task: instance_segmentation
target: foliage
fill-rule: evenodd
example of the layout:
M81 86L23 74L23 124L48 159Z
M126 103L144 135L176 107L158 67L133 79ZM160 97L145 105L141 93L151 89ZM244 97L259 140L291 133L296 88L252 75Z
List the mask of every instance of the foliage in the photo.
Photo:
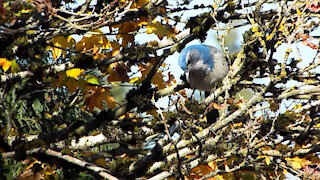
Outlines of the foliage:
M68 0L53 1L49 0L0 1L0 154L0 179L117 179L149 178L162 179L168 178L203 179L283 179L289 174L306 179L319 179L320 84L319 36L315 35L319 30L320 1L316 0L304 1L260 1L216 0L207 6L198 1L144 0L85 1L81 3ZM178 84L169 66L164 61L194 40L206 41L210 39L207 33L217 30L217 39L230 64L230 71L205 100L197 100L185 90L188 86L184 79ZM236 36L234 32L249 25L237 53L228 53L226 46ZM168 101L166 108L158 106L161 97L167 97ZM219 112L217 120L208 118L210 113Z

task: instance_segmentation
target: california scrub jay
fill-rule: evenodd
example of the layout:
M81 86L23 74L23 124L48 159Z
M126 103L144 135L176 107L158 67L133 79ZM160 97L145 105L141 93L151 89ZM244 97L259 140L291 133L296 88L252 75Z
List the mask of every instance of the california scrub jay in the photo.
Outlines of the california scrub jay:
M229 70L228 62L222 53L216 48L211 46L203 45L192 45L183 49L180 54L179 59L179 65L185 72L186 78L191 88L200 90L205 91L211 91L214 86L215 82L223 79L227 74Z
M196 89L206 91L206 97L213 88L216 82L222 80L227 74L229 70L228 62L222 52L216 48L211 46L203 45L192 45L183 49L180 54L179 59L179 66L185 71L186 79L190 85L191 89ZM210 123L214 123L218 117L219 113L217 109L212 109L214 110L209 111L207 115L207 121Z

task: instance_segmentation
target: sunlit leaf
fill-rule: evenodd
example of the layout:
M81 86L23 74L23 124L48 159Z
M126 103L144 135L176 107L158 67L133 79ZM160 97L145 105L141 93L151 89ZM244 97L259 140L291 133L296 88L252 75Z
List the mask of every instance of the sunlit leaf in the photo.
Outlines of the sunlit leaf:
M262 159L263 158L264 159L267 166L271 165L270 164L270 160L269 156L264 155L260 155L256 158L258 159Z
M151 80L151 81L158 89L162 89L165 88L165 81L163 79L164 75L163 77L162 71L158 70L154 75ZM155 62L153 59L152 61L147 63L148 64L139 64L139 68L143 76L143 77L147 77L147 76L152 68Z
M5 72L9 69L11 65L11 61L9 61L5 58L0 58L0 66L2 66L2 68Z
M137 8L141 8L141 6L145 6L146 4L150 2L150 0L138 0L134 1L134 2L130 8L133 9Z
M20 64L17 64L16 60L12 60L11 63L11 70L13 73L21 71L21 69L19 65Z
M141 77L133 77L135 78L131 78L129 81L129 83L137 83L140 79L141 81Z
M76 50L79 52L89 52L93 54L95 59L103 58L105 56L101 52L102 49L107 49L111 48L111 44L101 30L97 29L95 30L90 32L90 34L86 36L83 36L81 40L80 41L76 43Z
M97 77L96 77L92 75L87 75L86 78L88 83L95 84L95 85L99 85L99 81L98 81Z
M83 72L84 72L84 70L79 68L74 68L66 71L66 75L69 77L73 77L73 78L77 79L79 75Z
M115 37L118 39L122 38L122 45L123 47L128 46L128 43L133 43L134 41L134 35L128 33L131 32L136 31L139 27L137 22L136 22L128 21L130 22L125 22L114 27L119 28L119 34Z
M52 39L53 48L52 46L52 53L54 60L58 59L61 55L62 53L65 58L66 56L66 49L69 48L73 47L74 43L75 45L75 40L70 36L67 37L67 38L63 36L59 36Z
M212 170L216 170L218 167L216 162L215 162L212 161L208 163L208 165Z
M304 158L300 158L296 156L293 158L285 158L285 159L293 168L297 169L301 169L301 168L310 164L312 163L308 160Z
M161 23L155 20L153 21L152 22L152 23L147 25L147 33L149 34L153 33L157 35L160 40L165 36L168 36L170 33Z

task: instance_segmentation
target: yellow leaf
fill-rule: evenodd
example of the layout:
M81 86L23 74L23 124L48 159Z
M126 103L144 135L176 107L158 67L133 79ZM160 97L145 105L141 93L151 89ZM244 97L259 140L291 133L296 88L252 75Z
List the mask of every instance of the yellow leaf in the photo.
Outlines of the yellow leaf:
M293 158L285 158L285 159L289 164L290 165L295 169L301 169L301 168L306 166L312 163L308 160L304 158L300 158L296 156Z
M316 128L320 128L320 123L319 123L315 125Z
M234 127L237 127L242 126L242 122L238 122L240 123L236 123L235 122Z
M31 9L23 9L22 8L21 13L28 13L32 11Z
M135 22L129 21L130 22L125 22L121 24L114 26L115 28L119 28L119 34L115 37L118 39L122 38L122 45L123 47L128 46L128 43L133 43L134 41L134 35L128 33L131 32L136 31L139 27L139 22Z
M52 53L54 60L58 59L61 55L62 53L65 58L66 56L66 48L71 48L74 44L75 43L74 39L70 36L67 37L67 38L63 36L59 36L52 39L52 45L53 43L54 47L52 47Z
M83 71L84 73L84 70L79 68L74 68L66 71L66 75L69 77L72 77L76 79Z
M215 171L218 167L216 162L211 161L211 162L208 163L208 166Z
M264 155L260 155L256 158L259 159L264 158L265 162L267 166L270 165L270 158L268 156Z
M0 66L2 66L2 68L5 72L9 69L11 65L11 61L9 61L5 58L0 58Z
M46 113L43 114L48 118L52 118L53 116L50 114L46 112Z
M165 36L168 36L170 33L170 31L169 31L159 22L155 20L153 21L152 22L152 23L147 25L147 34L149 34L153 33L157 35L159 39L161 39Z
M158 70L154 75L151 80L151 81L159 90L165 88L165 81L163 79L164 75L163 77L162 71ZM152 68L155 63L155 59L152 60L145 65L143 64L138 65L141 72L144 78L145 77L146 77Z
M213 177L212 180L224 180L224 177L221 175L217 175Z
M145 6L148 2L149 4L150 0L138 0L134 1L134 2L130 8L132 9L139 8L142 6Z
M302 14L299 8L297 8L297 14L300 15Z
M134 77L136 78L131 78L129 81L129 83L135 83L140 80L141 80L141 77Z
M88 75L86 76L87 82L88 82L92 84L99 85L99 81L98 81L97 77L96 77L92 75Z
M94 59L103 58L103 53L101 53L102 48L103 49L107 49L111 48L111 44L101 30L97 29L96 30L89 32L92 33L87 36L82 37L82 38L76 45L76 51L83 52L89 52L95 55Z

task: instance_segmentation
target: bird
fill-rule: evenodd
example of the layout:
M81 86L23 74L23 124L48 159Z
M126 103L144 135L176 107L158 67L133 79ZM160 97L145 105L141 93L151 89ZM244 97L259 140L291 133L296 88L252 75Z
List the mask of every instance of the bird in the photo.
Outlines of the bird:
M180 53L178 62L180 67L184 70L184 72L187 81L192 89L196 89L201 91L205 91L205 96L207 97L215 86L216 82L221 81L227 74L229 70L229 67L227 59L221 51L215 47L212 46L199 44L200 45L192 45L184 48ZM219 116L218 110L209 105L206 111L207 122L211 124L214 123Z
M228 74L229 68L228 62L223 53L217 48L212 46L199 44L200 45L192 45L184 48L180 53L178 62L181 69L183 69L186 76L186 79L192 89L197 89L201 91L205 91L210 92L215 86L216 82L221 80Z

